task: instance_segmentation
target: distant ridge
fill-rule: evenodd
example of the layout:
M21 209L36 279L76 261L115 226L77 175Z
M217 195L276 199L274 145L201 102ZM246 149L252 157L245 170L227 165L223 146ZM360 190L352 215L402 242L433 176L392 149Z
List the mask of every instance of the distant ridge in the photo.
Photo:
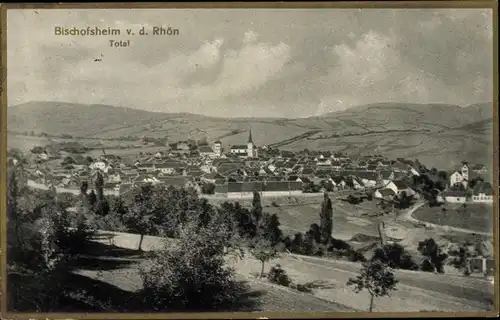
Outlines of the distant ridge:
M442 104L380 103L358 106L342 111L330 113L317 117L291 119L265 118L225 118L186 113L162 113L99 104L90 105L71 103L40 101L8 107L8 132L60 135L64 134L80 137L115 139L119 140L125 137L138 140L144 137L162 138L171 141L206 138L210 141L221 140L224 146L244 143L248 135L248 129L252 129L253 139L258 146L271 145L290 150L316 149L334 150L359 153L379 152L396 158L402 156L426 158L430 161L443 163L447 166L451 162L474 158L481 154L483 159L487 159L487 149L491 148L492 132L492 103L480 103L465 107Z

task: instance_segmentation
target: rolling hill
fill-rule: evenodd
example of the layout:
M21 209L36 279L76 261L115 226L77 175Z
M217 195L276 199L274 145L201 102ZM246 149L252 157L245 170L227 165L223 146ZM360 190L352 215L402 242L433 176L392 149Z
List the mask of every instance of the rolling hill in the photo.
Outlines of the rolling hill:
M289 150L314 149L323 148L361 154L380 153L392 158L399 157L419 158L424 163L436 166L447 167L462 160L491 162L492 148L492 103L485 103L462 107L454 105L433 104L380 103L354 107L344 111L325 114L319 117L291 119L287 118L219 118L187 113L160 113L103 105L88 105L58 102L30 102L8 108L8 130L16 132L43 132L56 135L69 134L74 136L118 139L128 136L139 138L143 136L156 137L164 137L171 141L190 138L197 139L206 136L209 141L221 140L224 146L245 143L248 135L247 130L252 129L254 141L257 145L270 145Z

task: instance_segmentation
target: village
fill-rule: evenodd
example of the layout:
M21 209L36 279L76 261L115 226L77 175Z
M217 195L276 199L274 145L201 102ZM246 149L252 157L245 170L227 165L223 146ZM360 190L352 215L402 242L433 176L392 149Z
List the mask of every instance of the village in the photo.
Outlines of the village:
M226 150L220 141L215 141L211 147L208 143L196 146L183 141L174 144L170 150L160 150L154 153L140 154L126 158L114 155L103 150L101 155L96 159L86 156L61 153L55 157L42 147L34 148L35 160L27 169L29 182L42 188L55 187L65 192L78 192L82 181L91 181L96 172L101 172L105 180L104 190L107 195L124 195L135 186L148 183L194 188L201 195L231 199L240 199L251 198L254 191L258 191L262 197L305 196L326 192L350 192L354 195L359 195L368 190L377 199L390 201L404 193L415 198L419 198L419 189L412 187L415 178L421 175L423 168L428 171L425 176L442 187L436 189L436 202L461 203L493 203L491 182L486 179L488 170L484 164L470 164L464 161L459 168L427 169L416 161L401 159L391 160L379 155L351 157L339 152L305 150L300 152L282 151L265 146L257 147L253 142L251 130L249 130L247 145L232 145Z

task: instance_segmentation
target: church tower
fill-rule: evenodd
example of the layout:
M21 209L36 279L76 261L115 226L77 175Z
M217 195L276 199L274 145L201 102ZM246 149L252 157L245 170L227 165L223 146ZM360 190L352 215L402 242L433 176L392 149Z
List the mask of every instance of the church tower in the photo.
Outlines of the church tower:
M220 157L222 154L222 144L219 140L214 142L214 146L213 149L215 154Z
M461 174L464 180L464 186L467 187L469 180L469 170L468 163L465 161L462 162Z
M254 146L252 138L252 133L250 128L249 133L249 135L247 145L247 157L252 158L254 157Z

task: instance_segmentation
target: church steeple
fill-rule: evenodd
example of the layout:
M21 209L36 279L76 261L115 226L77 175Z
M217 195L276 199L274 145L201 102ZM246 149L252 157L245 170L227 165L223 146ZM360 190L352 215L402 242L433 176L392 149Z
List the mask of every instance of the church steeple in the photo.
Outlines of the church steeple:
M248 143L253 143L252 137L252 133L250 128L249 132Z

